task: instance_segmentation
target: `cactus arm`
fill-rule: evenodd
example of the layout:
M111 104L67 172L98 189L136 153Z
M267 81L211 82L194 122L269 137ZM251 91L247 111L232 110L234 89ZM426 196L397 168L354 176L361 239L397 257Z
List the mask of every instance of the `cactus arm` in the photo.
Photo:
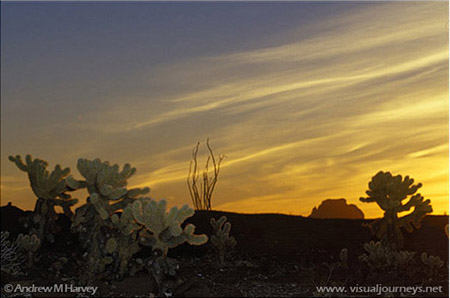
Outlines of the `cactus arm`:
M135 188L128 190L127 194L125 195L129 198L135 198L146 194L150 192L150 188L146 187L142 188Z
M110 215L109 205L107 205L102 201L100 197L97 193L92 193L94 194L91 194L90 200L93 205L95 208L95 209L103 220L105 220L110 217L108 216Z
M22 160L22 159L20 155L15 155L17 156L9 156L9 160L15 163L15 164L21 171L28 172L28 171L30 167L30 163L27 162L26 165ZM28 159L27 160L28 162Z
M64 197L64 193L69 190L66 187L65 179L71 170L68 168L63 169L57 164L54 169L50 174L48 170L46 170L48 163L39 159L32 160L31 154L26 156L26 164L22 162L20 154L15 157L9 156L10 161L14 162L19 169L28 173L29 180L33 191L38 198L52 200L59 196Z
M430 200L427 200L423 201L423 197L421 201L421 202L414 206L414 211L411 213L400 218L399 221L398 225L405 228L408 232L412 232L413 230L412 226L413 226L417 229L421 227L421 221L426 215L427 214L432 212L432 207L430 204Z
M70 197L65 200L62 200L58 199L54 201L55 206L59 206L63 208L64 214L70 218L68 219L72 219L73 215L73 213L70 207L78 203L78 199L71 199Z
M413 207L419 205L423 202L424 198L421 194L415 194L415 195L411 197L409 201L405 204L401 206L397 209L399 213L400 212L407 211L411 209Z
M73 190L85 188L87 184L86 185L86 181L79 181L74 179L72 175L69 175L66 179L66 184L68 187L69 188Z

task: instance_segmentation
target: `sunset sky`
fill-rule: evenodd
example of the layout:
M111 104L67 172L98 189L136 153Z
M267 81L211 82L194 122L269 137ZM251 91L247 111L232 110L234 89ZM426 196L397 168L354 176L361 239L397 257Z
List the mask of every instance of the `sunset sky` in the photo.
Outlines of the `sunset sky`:
M382 215L376 204L359 203L359 197L364 196L369 180L380 170L410 176L424 185L420 192L431 201L435 214L448 213L449 183L448 2L340 2L230 3L220 2L148 3L90 2L78 3L1 3L1 205L10 201L22 208L32 209L34 199L26 175L8 161L8 156L28 153L48 161L52 169L56 163L70 167L76 178L82 178L76 169L77 158L98 158L122 165L127 162L138 169L137 174L129 180L130 186L150 186L152 198L167 199L170 205L191 204L186 181L192 149L197 142L209 138L215 154L226 154L212 204L214 209L239 212L278 213L309 215L312 208L326 198L344 198L361 208L368 218Z

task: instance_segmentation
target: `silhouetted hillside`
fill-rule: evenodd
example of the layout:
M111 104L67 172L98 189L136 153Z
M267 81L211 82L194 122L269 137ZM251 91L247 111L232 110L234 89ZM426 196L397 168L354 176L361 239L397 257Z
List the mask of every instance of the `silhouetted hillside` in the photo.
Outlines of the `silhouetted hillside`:
M186 223L193 223L196 227L196 234L204 233L211 236L212 228L209 222L211 217L218 218L225 214L232 225L231 234L237 241L236 250L246 254L271 255L295 255L307 251L312 251L322 255L327 251L326 255L335 254L342 248L348 248L351 254L359 254L363 252L363 244L371 240L376 240L368 228L362 226L363 223L368 223L372 220L338 219L324 219L278 214L244 214L216 211L197 211L194 216L188 219ZM422 222L422 228L411 233L404 232L405 240L405 250L421 252L426 251L431 254L439 255L445 258L448 256L448 241L444 232L444 227L448 222L448 216L426 216ZM8 230L14 235L24 231L20 221L28 213L14 206L1 206L2 230ZM56 240L61 244L75 242L76 237L70 233L70 221L61 213L58 222L60 229L59 233L61 241ZM183 245L171 250L171 254L179 254L189 253L203 254L208 250L207 246L195 246Z
M337 254L341 248L348 248L350 254L363 254L363 243L376 239L367 227L363 227L362 224L371 222L373 220L337 219L320 219L278 214L243 214L215 211L198 211L186 222L193 223L196 227L197 233L205 233L209 235L213 232L208 220L212 217L217 218L225 214L232 225L231 234L237 241L236 249L244 253L255 254L286 255L299 254L306 251L314 251L318 253L328 251L333 254ZM422 252L426 251L447 258L448 254L448 241L444 232L444 227L448 222L448 216L426 216L422 223L422 228L411 233L404 232L405 238L405 250ZM207 249L203 247L194 247L185 245L172 251L176 252L181 249L192 250L198 250Z

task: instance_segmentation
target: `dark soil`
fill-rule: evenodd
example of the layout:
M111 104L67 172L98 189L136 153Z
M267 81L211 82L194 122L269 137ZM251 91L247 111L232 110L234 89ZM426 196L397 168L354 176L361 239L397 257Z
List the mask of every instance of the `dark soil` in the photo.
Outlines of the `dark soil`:
M445 262L444 268L432 277L427 276L420 272L386 272L382 274L373 274L357 258L364 252L363 244L375 239L364 225L371 220L325 219L317 219L277 214L242 214L212 211L213 212L198 212L186 222L195 224L197 234L204 233L211 236L212 230L209 221L211 217L218 218L225 214L232 225L231 234L238 242L227 262L220 267L209 244L198 246L182 245L169 251L169 257L176 259L181 264L176 278L167 281L161 296L208 297L288 297L339 296L335 294L317 293L316 286L372 286L379 284L386 286L442 286L442 293L419 294L415 296L446 297L448 292L448 240L444 232L444 227L448 222L448 216L426 216L422 222L422 228L411 233L404 232L405 238L405 250L417 252L418 260L422 252L441 257ZM86 269L80 261L82 252L79 247L76 235L70 233L70 220L61 214L58 223L59 228L54 245L45 245L40 260L27 276L16 278L2 275L2 298L4 285L46 285L76 283ZM153 279L149 273L141 272L135 276L128 277L121 281L109 281L109 276L99 276L90 286L99 286L95 296L152 297L156 292ZM2 230L9 230L13 239L19 233L27 232L22 224L27 213L13 206L1 207L1 220ZM348 269L336 266L341 248L348 248ZM39 297L72 297L77 294L54 293L50 294L40 293L32 296ZM64 256L69 260L60 270L55 270L55 261ZM378 296L373 293L356 295L365 297ZM149 250L143 250L140 255L148 254ZM347 293L340 296L356 296Z

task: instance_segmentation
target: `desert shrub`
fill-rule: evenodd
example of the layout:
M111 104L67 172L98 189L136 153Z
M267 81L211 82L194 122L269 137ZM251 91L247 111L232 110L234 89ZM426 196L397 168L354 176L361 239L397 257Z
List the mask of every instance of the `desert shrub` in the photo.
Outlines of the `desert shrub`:
M1 231L1 245L2 271L13 276L27 273L23 269L29 269L38 261L37 252L40 246L40 239L35 235L29 235L19 234L14 242L9 239L9 232L5 231Z
M221 266L223 265L227 256L232 251L236 244L236 241L234 237L230 236L231 224L230 222L227 222L227 216L223 216L218 220L211 218L210 223L213 229L213 233L210 238L210 241L213 247L218 260Z
M14 276L18 275L22 273L22 267L25 261L26 261L25 257L21 252L19 248L16 243L9 240L9 232L5 231L1 231L1 272Z
M414 180L406 176L403 180L401 175L394 176L389 172L378 172L369 183L369 190L366 191L368 197L359 199L363 202L376 202L384 212L384 217L369 224L370 229L381 241L383 245L391 250L400 250L403 246L403 238L401 228L405 228L409 232L413 232L413 227L420 228L422 218L428 213L432 212L432 208L430 204L430 200L424 200L420 193L415 194L422 185L421 182L414 186ZM408 211L412 208L415 208L412 212L399 218L399 212ZM402 202L410 196L407 203Z

